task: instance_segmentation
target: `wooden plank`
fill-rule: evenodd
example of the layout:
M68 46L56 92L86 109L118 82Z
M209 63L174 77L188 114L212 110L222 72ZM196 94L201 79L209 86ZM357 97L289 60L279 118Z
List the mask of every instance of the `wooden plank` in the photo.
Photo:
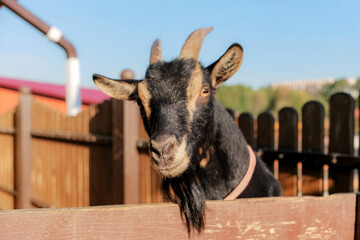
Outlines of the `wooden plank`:
M90 174L90 205L97 205L112 204L111 186L112 180L112 148L106 146L96 145L90 148L90 168L89 166ZM107 101L102 104L96 106L94 110L93 116L90 121L90 133L107 134L111 134L112 130L111 117L111 105L110 101Z
M19 103L18 110L16 114L16 137L15 141L16 145L15 164L15 187L17 194L15 200L15 208L21 209L26 208L32 208L31 201L32 194L31 175L32 149L31 141L32 112L32 97L29 89L23 88L21 90L21 94L19 98Z
M345 93L337 93L332 95L329 101L330 128L329 153L342 153L353 154L354 152L353 142L354 136L354 110L355 102L353 98L349 94Z
M303 106L302 111L302 152L314 152L323 153L324 149L324 107L320 102L316 101L310 101Z
M123 143L124 159L124 203L129 204L140 203L140 160L139 153L137 149L137 141L140 135L139 132L140 116L138 107L135 102L125 101L124 104L124 112L123 119L124 117L123 133L124 139Z
M259 115L257 119L257 148L264 149L273 150L274 148L274 122L275 124L274 118L271 113L267 112L264 112Z
M242 113L238 118L238 125L242 132L248 144L252 147L254 147L254 121L252 115L249 113Z
M113 141L112 150L112 169L111 188L111 192L113 204L119 204L124 203L124 151L123 147L124 143L124 128L123 130L124 125L124 121L123 117L124 113L124 102L116 99L111 99L112 123L112 143Z
M4 134L0 134L0 154L1 158L0 163L1 166L0 171L0 183L1 187L0 194L0 209L14 209L14 192L15 194L14 185L14 161L15 147L14 142L15 136L14 134L8 135L6 130ZM15 115L16 110L15 108L3 113L0 117L0 127L7 129L12 129L11 133L16 131L14 131Z
M284 150L297 151L298 149L298 115L295 109L291 107L285 107L279 111L279 150Z
M152 183L151 176L152 169L150 155L149 157L148 151L140 151L140 175L141 195L141 203L151 203L152 194L151 189L152 191L151 187ZM140 137L141 141L147 141L147 143L149 139L142 121L141 120L140 127Z
M326 198L322 197L295 197L244 199L231 201L208 201L207 205L205 230L200 234L192 232L191 239L337 239L346 240L354 239L355 229L356 194L336 194ZM184 223L179 215L178 206L173 204L150 204L148 205L130 205L86 208L7 211L0 212L0 238L9 240L18 239L51 239L55 240L70 239L188 239L188 234Z
M123 101L122 128L123 140L121 145L123 153L123 168L121 169L123 172L123 190L124 188L123 202L127 204L140 203L141 201L141 184L140 177L141 173L140 166L140 155L137 149L137 142L140 136L140 115L137 104L131 101ZM134 79L135 77L134 72L129 69L124 69L121 74L121 79ZM117 144L115 141L114 146Z

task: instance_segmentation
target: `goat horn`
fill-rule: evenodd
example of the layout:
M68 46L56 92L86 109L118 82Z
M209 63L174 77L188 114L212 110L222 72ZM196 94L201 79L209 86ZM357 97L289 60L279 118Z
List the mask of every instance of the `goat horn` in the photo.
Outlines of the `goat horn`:
M205 36L213 30L213 27L210 27L206 28L201 28L196 30L190 34L190 35L185 42L182 48L179 58L189 58L191 59L198 60L199 55L201 46Z
M151 52L150 60L150 64L157 63L155 62L162 61L161 48L161 41L160 39L156 39L152 45Z

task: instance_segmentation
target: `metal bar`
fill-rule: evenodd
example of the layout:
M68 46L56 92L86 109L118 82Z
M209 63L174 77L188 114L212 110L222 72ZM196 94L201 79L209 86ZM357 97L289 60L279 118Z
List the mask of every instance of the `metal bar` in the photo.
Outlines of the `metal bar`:
M69 115L74 116L78 114L81 110L80 83L80 63L77 57L75 49L73 45L69 41L64 38L62 33L59 29L54 26L50 26L41 20L29 11L23 7L14 0L0 0L0 4L2 4L40 31L45 34L48 39L54 42L60 46L65 50L67 55L66 68L67 73L66 90L66 97L67 111Z
M302 164L303 163L299 162L297 164L297 196L302 196Z
M297 162L302 162L304 168L313 167L319 167L320 170L325 163L334 170L339 170L350 171L354 168L360 168L360 157L351 155L343 154L329 154L313 153L309 153L290 151L276 151L264 150L262 156L263 160L270 165L272 165L274 160L278 159L281 165L286 166L296 166Z
M39 208L50 208L51 206L51 205L41 200L35 198L31 198L31 204L36 207Z
M359 172L357 168L355 168L354 170L353 168L352 175L352 191L355 193L359 193Z
M37 29L46 35L49 31L51 27L44 22L29 11L13 0L0 0L0 4L2 4L12 11L20 17L29 23ZM75 49L71 43L67 41L64 37L61 37L59 41L55 42L60 46L66 51L67 55L68 58L72 57L76 57L76 53Z
M328 197L329 195L329 166L325 164L324 166L323 164L323 195L324 197Z
M2 184L0 184L0 191L6 193L15 197L16 197L16 193L17 194L15 190L6 186Z
M15 128L9 127L0 127L0 134L11 135L15 135L16 131Z
M59 131L50 131L36 130L32 130L30 135L34 138L38 138L50 140L55 141L60 141L73 143L82 144L94 144L111 145L113 141L111 136L99 134L80 134L67 132Z
M276 180L279 180L279 162L276 158L273 162L273 175Z

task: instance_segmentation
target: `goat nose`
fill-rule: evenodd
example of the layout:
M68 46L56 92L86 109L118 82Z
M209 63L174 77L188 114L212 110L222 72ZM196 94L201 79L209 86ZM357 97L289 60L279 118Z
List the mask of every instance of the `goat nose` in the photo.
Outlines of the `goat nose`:
M172 161L175 150L176 141L175 137L163 137L160 139L152 139L150 142L151 146L150 147L151 154L153 159L157 165L161 164L165 166L169 165Z

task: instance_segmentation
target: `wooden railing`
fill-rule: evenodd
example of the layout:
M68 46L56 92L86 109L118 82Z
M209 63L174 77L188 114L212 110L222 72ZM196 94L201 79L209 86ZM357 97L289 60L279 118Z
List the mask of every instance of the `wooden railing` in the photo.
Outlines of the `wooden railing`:
M328 137L325 133L324 120L324 108L321 103L314 101L306 103L302 109L302 124L299 124L299 117L295 109L288 107L281 109L278 116L279 127L276 135L274 117L269 113L260 114L255 123L250 113L244 113L239 116L238 121L239 126L248 142L257 152L279 178L284 190L284 195L319 195L342 192L358 192L359 181L358 170L360 166L360 157L354 152L355 121L354 117L355 101L348 93L336 93L329 100L329 122Z
M0 212L0 239L14 240L23 239L50 239L54 240L69 239L180 239L285 239L335 239L348 240L359 239L357 224L358 215L356 194L338 194L328 197L288 197L245 199L230 201L207 201L205 228L201 234L192 231L189 236L185 224L180 216L178 206L173 204L151 204L61 209L28 210L6 211Z

